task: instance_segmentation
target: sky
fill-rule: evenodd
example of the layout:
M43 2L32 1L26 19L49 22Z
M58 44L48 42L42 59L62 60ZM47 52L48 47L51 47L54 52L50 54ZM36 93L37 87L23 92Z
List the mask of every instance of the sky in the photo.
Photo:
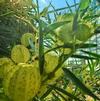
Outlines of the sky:
M74 1L79 2L79 0L39 0L40 9L44 8L45 6L49 5L49 2L53 2L51 3L56 7L54 8L59 8L66 7L66 2L64 1L66 1L70 4L68 5L73 5L74 3Z

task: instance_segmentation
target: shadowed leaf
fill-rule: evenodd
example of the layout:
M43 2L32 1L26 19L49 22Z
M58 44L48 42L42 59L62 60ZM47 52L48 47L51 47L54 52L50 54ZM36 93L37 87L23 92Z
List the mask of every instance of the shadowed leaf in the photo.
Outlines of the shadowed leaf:
M55 90L56 90L70 97L71 98L76 100L77 101L83 101L79 99L75 96L61 88L57 87L53 85L48 85Z
M95 57L99 59L100 58L100 54L95 53L88 51L80 50L83 52L87 54Z

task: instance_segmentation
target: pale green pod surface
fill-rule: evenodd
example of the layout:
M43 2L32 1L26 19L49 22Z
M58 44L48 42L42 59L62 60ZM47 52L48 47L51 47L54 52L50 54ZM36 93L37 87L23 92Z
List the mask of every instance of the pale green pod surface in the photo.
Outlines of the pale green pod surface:
M43 77L41 77L43 81L40 87L40 89L37 96L40 97L41 97L45 94L48 89L48 84L54 84L59 77L63 74L63 72L62 68L60 68L55 72L53 76L50 77L52 78L50 78L45 81L44 81L46 77L47 77L49 73L53 72L53 71L56 67L58 64L59 57L58 54L53 51L50 52L45 54L45 59L44 72L45 70L44 75L41 76Z
M10 58L4 57L2 58L0 58L0 78L4 78L5 75L12 69L14 64Z
M59 59L58 54L54 52L50 52L46 54L45 57L45 64L44 69L47 74L53 72L53 71L56 67L57 66L59 61L58 62ZM58 79L63 73L61 66L55 73L53 77L51 79L47 80L46 84L47 82L47 84L50 83L55 82L57 78Z
M44 68L46 73L49 73L53 71L57 65L58 63L58 55L54 52L50 52L46 54L45 55L45 67Z
M14 65L12 69L6 74L4 79L3 82L3 86L5 94L5 95L9 96L9 92L8 88L10 83L10 80L13 75L16 71L17 69L18 71L19 67L15 65Z
M47 85L46 84L42 84L40 87L40 89L37 95L40 99L44 94L45 92L46 94L47 89Z
M56 29L56 32L58 37L62 42L66 44L72 42L73 39L72 34L72 26L68 24L64 25Z
M30 45L29 41L30 43L30 39L33 43L35 40L35 38L33 34L31 33L26 33L22 35L21 40L21 44L25 46L26 47L28 47Z
M57 22L67 21L71 21L70 22L63 25L59 27L55 30L55 32L60 40L64 43L66 44L72 42L73 38L72 32L73 33L72 29L73 19L73 15L71 14L64 14L66 15L61 15L57 17Z
M90 38L92 34L88 25L84 24L79 24L77 28L77 29L74 34L75 34L76 39L77 39L84 42L85 41L86 41Z
M11 56L12 60L16 63L26 63L30 58L30 54L28 49L23 45L17 45L13 47L11 52Z
M5 77L4 84L4 89L5 93L11 100L16 101L28 101L32 99L38 92L40 88L41 79L39 70L31 64L29 64L21 63L17 65L16 68L11 71L11 74L10 71L8 75L6 79Z

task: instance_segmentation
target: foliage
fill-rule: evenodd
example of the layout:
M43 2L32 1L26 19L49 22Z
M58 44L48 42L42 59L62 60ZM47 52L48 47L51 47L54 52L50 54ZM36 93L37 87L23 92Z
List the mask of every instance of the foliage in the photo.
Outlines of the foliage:
M31 0L1 0L0 3L0 62L0 101L22 101L22 97L26 101L96 101L100 100L100 80L99 82L100 76L100 54L98 51L100 48L99 44L100 22L99 16L100 14L98 6L99 6L99 0L82 0L78 3L74 0L74 5L69 5L69 3L65 0L67 7L56 9L52 3L52 2L46 7L42 11L40 10L38 0L35 2ZM27 75L21 75L22 72L23 74L25 69ZM31 64L32 71L28 70ZM36 76L40 75L41 81ZM35 72L35 69L38 69L38 72ZM30 95L28 95L28 91L30 91ZM30 77L31 79L30 83L29 81ZM31 80L33 82L31 86ZM23 89L21 93L20 89ZM22 84L19 83L21 80ZM74 6L74 11L73 9ZM19 65L20 62L20 67ZM24 89L23 87L24 84ZM32 93L31 90L32 88Z

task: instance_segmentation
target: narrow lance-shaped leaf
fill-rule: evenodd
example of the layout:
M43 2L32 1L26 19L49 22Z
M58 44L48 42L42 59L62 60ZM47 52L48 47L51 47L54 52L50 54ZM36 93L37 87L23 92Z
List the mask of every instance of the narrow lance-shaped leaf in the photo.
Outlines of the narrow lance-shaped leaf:
M74 84L78 87L84 92L95 99L96 99L100 100L100 98L99 98L94 94L93 93L93 92L84 85L72 72L66 68L63 68L63 70L65 73L66 77L70 78Z
M54 89L50 88L42 95L41 99L43 99L50 94L50 92Z
M63 93L62 95L59 91L55 90L56 93L63 99L65 100L63 101L66 101L66 99L63 95Z
M100 34L100 26L99 26L95 29L94 33L99 34ZM100 17L100 14L99 15Z
M53 98L54 96L55 101L61 101L58 95L54 92L52 92Z
M51 24L46 27L45 27L43 32L47 33L46 34L50 32L51 31L52 31L61 26L70 22L71 21L61 21L63 22L58 22Z
M100 58L100 54L95 53L87 51L81 50L83 52L89 55L91 55L99 59Z
M60 48L71 48L72 49L73 48L73 44L67 43L69 44L60 45L49 50L44 53L48 53L48 52L56 50ZM75 47L78 48L89 48L96 47L98 45L96 44L76 44Z
M56 90L70 97L71 98L76 100L77 101L83 101L81 100L75 96L61 88L57 87L53 85L48 85L55 90Z
M63 10L68 9L69 9L68 5L67 7L64 7L53 10L48 11L48 13L52 13ZM80 4L78 3L75 4L70 6L71 8L76 6Z
M95 71L94 70L94 66L95 68L93 61L91 60L92 61L87 60L90 70L90 75L92 76L93 75Z
M87 44L83 44L80 48L88 48L97 47L97 44L85 43Z
M72 11L72 9L69 4L67 0L65 0L66 4L67 5L70 12L70 13L74 13Z
M40 16L42 16L43 17L47 15L48 10L49 6L47 8L46 6L40 14Z
M98 59L96 58L87 56L79 55L73 55L70 57L74 58L87 59L87 60L92 59Z

